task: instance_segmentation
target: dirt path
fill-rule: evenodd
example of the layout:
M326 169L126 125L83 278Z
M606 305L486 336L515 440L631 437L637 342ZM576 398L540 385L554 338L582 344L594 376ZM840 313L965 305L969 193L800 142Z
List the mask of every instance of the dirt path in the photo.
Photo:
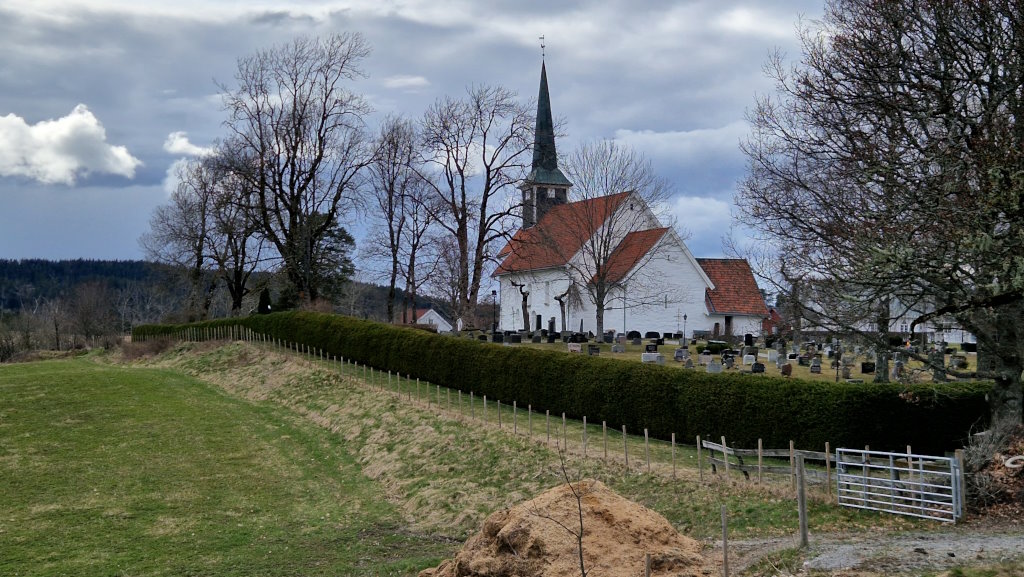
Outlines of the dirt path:
M989 564L1024 559L1024 531L1017 529L980 530L974 526L930 532L912 532L897 534L823 534L811 536L809 549L803 556L802 566L797 568L796 574L814 571L832 575L888 575L904 573L918 574L923 571L940 571L963 565ZM796 547L798 543L795 536L791 538L729 540L730 574L736 574L774 552ZM716 541L704 553L721 564L721 543ZM790 572L780 569L769 574L784 574Z

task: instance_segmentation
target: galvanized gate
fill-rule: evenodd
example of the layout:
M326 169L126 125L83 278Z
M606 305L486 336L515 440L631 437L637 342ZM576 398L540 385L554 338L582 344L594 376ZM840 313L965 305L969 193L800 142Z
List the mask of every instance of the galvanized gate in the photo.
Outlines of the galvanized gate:
M942 521L955 522L962 516L963 506L962 472L957 459L907 453L896 453L838 448L836 453L837 489L838 503L844 506L875 510Z

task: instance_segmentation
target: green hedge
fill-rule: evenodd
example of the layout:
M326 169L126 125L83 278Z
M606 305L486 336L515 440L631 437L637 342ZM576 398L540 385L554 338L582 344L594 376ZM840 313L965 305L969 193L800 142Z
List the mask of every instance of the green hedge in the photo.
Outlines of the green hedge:
M739 374L716 374L524 347L509 347L334 315L304 312L285 312L182 326L151 325L135 328L133 337L176 336L184 330L225 329L238 324L280 340L308 345L334 355L447 387L495 399L579 418L586 415L591 423L607 421L608 426L638 432L645 428L655 437L666 439L674 432L683 443L700 435L714 440L724 435L732 446L754 448L759 437L769 448L785 448L792 439L800 449L822 450L826 441L833 447L861 447L868 445L877 450L903 450L910 444L916 452L939 453L960 447L969 433L984 426L988 411L985 396L992 384L971 382L910 386L896 385L832 383Z

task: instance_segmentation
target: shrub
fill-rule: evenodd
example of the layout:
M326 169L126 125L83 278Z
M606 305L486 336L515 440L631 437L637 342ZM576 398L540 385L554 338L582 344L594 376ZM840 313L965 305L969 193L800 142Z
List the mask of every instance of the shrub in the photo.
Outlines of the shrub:
M148 326L135 329L138 340L169 335L206 335L239 324L281 340L307 345L384 370L395 371L439 385L554 412L601 421L636 432L647 428L652 436L667 439L673 432L682 439L727 437L734 446L754 447L760 437L767 447L786 447L791 439L801 448L822 449L826 441L839 446L902 450L911 444L917 452L941 452L961 445L972 426L977 427L987 413L986 393L992 386L986 383L957 383L918 385L831 383L739 374L715 374L523 347L508 347L340 316L307 312L289 312L222 320L184 326Z

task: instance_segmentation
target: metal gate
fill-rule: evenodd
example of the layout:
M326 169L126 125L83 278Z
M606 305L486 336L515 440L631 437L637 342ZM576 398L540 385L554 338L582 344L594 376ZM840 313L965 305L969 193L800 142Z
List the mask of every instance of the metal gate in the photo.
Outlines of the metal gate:
M838 503L843 506L881 511L955 523L962 515L963 501L962 473L957 459L907 453L896 453L838 448L836 453L837 489Z

